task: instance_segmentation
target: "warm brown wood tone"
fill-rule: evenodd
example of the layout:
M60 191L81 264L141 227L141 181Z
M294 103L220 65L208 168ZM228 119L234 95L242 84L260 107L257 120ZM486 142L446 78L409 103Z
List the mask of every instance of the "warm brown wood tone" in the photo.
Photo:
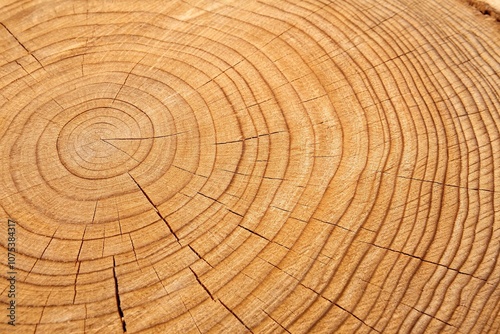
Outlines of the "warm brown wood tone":
M500 329L500 42L500 23L462 0L236 1L183 0L175 1L0 0L0 191L1 333L441 333L498 333ZM8 326L8 220L16 221L16 327Z
M500 21L500 0L488 0L484 1L478 0L467 0L468 4L473 6L479 10L479 11L485 15L491 16L492 17L498 21Z

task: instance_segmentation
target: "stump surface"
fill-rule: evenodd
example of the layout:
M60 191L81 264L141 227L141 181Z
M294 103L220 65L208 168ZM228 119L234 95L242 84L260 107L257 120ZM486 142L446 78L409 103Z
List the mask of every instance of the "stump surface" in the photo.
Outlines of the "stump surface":
M496 19L459 0L308 1L138 1L0 0L0 216L3 228L0 232L2 333L495 333L500 332L500 133L500 26ZM14 300L15 328L8 324L9 307Z

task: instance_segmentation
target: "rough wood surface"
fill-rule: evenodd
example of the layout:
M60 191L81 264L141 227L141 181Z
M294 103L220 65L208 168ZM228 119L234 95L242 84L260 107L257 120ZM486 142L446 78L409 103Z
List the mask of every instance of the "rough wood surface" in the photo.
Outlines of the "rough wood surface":
M1 333L499 333L500 329L500 135L500 24L461 0L274 1L138 1L0 0L0 196L1 324ZM12 268L15 272L15 327L8 324L9 288ZM15 250L8 252L8 219L15 221ZM15 253L15 262L9 265L9 253Z
M500 21L500 0L489 0L485 1L473 0L467 0L467 3L472 6L476 8L483 14L492 17L498 21Z

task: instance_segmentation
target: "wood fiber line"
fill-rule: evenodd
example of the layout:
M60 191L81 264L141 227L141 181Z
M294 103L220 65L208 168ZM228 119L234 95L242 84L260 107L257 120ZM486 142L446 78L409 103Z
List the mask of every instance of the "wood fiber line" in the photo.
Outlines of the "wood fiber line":
M216 1L203 0L147 1L0 0L0 221L0 278L1 333L495 333L500 331L500 75L500 31L497 2L454 0L370 0L364 1L286 0ZM15 327L8 323L11 301L15 301Z

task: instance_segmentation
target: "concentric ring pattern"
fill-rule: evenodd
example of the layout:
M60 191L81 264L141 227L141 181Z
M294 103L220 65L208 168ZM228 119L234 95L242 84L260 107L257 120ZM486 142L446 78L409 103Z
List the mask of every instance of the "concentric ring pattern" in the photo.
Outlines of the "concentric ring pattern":
M500 25L459 1L318 1L190 1L3 1L0 7L0 198L2 226L10 219L16 221L16 330L20 333L372 333L484 333L500 331L500 264L500 168ZM2 310L8 306L7 228L1 242ZM3 316L0 331L13 330Z

